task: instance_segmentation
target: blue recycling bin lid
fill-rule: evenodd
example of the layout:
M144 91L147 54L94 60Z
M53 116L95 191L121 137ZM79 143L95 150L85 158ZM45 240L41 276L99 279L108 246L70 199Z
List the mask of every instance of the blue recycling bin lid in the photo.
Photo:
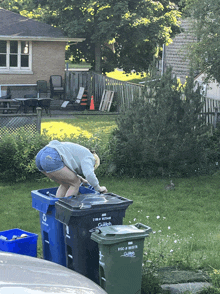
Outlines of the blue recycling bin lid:
M55 204L58 200L58 198L55 198L57 187L53 188L51 188L35 190L31 191L32 201L32 207L41 212L45 214L47 213L50 206L54 206Z
M32 201L32 207L41 212L46 214L47 213L50 206L55 206L55 204L59 199L60 198L56 198L56 194L58 187L54 187L52 188L48 188L36 190L31 191ZM89 185L87 186L80 185L79 192L81 194L99 194L99 193L95 191L93 187ZM65 198L66 199L72 198L70 197L72 196Z

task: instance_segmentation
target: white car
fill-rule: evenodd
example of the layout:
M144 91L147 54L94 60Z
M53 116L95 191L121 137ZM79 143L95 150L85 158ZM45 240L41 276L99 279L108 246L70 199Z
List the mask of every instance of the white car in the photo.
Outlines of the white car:
M51 294L65 294L69 293L74 294L107 294L102 288L92 281L78 273L55 263L41 259L28 256L11 253L0 251L0 294Z

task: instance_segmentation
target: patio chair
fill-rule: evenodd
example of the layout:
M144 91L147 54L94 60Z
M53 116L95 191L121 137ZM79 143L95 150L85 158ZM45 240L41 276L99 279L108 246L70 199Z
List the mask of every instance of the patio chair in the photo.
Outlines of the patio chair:
M62 76L58 75L53 75L51 76L50 77L50 84L51 98L53 98L53 96L58 94L59 96L60 94L60 98L61 100L61 95L64 95L64 88L62 78Z
M27 100L24 100L23 103L24 108L24 112L27 113L29 108L32 108L33 113L37 112L36 111L36 107L38 106L38 101L35 96L36 95L31 94L27 94L23 96L25 97L23 98L27 98Z
M0 97L0 99L11 99L11 91L9 87L7 87L7 94L5 95ZM5 102L3 102L3 107L6 108L7 108L7 103Z
M76 110L78 110L81 104L81 101L85 90L84 87L80 87L76 98L74 101L64 101L61 106L62 108L66 108L68 104L72 104Z
M48 89L47 85L47 81L43 80L38 80L37 83L37 97L40 98L40 94L46 94L46 98L47 97Z
M6 95L0 97L0 99L11 99L11 95L12 97L11 92L11 91L9 87L7 87L7 91Z
M38 98L38 106L45 110L46 114L47 114L49 113L51 117L51 114L50 109L51 99L49 98Z

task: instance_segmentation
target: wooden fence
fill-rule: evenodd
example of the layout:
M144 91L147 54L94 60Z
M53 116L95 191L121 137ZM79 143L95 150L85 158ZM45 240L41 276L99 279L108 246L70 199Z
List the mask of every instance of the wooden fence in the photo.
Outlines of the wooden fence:
M87 90L88 94L88 100L90 101L92 94L97 108L99 106L104 90L109 90L114 91L113 105L116 104L116 110L119 111L123 108L129 107L132 100L136 97L141 97L143 94L144 86L127 82L125 82L114 79L92 72L76 72L66 71L66 86L67 100L73 100L77 95L79 88L83 87ZM215 125L220 118L219 112L220 114L220 100L212 98L206 97L203 112L206 116L206 122Z
M92 72L76 72L66 71L66 95L67 99L73 100L77 95L79 88L83 87L87 90L88 94L89 101L93 94L94 101L96 105L100 104L102 96L104 90L109 90L114 91L114 95L113 104L117 105L117 112L123 107L129 107L130 104L134 97L141 97L144 86L127 82L125 82L114 79Z
M205 99L205 103L203 107L203 112L206 116L206 123L209 123L214 125L214 127L216 127L216 123L218 122L220 118L219 113L220 115L220 100L212 98L206 97Z

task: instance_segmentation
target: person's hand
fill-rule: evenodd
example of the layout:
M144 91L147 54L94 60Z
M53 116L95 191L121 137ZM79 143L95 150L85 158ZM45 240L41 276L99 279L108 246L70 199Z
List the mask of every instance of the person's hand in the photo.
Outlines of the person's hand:
M89 185L89 182L85 179L82 177L78 175L78 179L79 178L81 182L84 186Z
M89 183L86 179L82 178L81 177L81 181L84 186L89 185Z
M99 190L100 193L106 193L107 192L107 188L105 186L101 186Z

